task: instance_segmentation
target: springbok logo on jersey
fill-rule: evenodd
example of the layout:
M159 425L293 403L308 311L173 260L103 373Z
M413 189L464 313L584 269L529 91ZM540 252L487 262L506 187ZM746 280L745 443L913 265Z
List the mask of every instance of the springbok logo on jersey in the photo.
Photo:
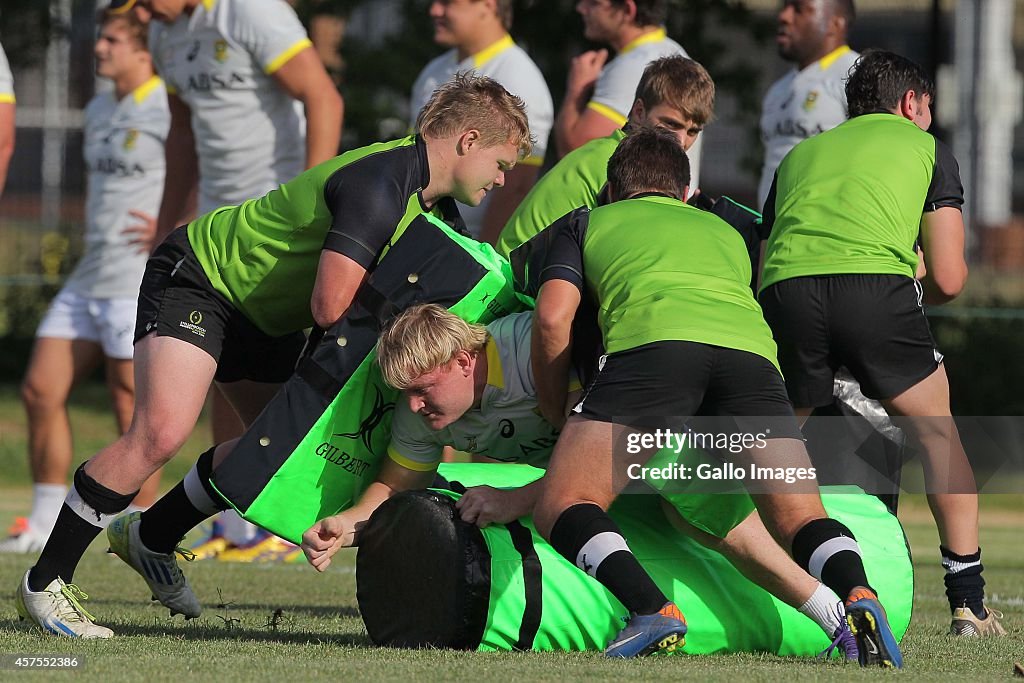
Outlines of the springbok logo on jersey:
M809 112L815 108L819 95L818 91L810 91L804 101L802 106L805 111Z
M214 55L216 60L220 63L224 63L228 57L228 44L226 40L221 39L214 42Z
M127 151L133 150L136 146L138 138L139 132L137 129L128 129L126 132L123 143L123 149Z

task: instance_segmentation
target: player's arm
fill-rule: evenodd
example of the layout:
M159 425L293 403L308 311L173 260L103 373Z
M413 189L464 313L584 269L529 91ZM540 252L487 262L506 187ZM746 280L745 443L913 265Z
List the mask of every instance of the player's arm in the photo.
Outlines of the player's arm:
M921 246L927 268L921 281L924 291L924 303L935 305L947 302L959 295L966 283L968 270L964 255L965 233L962 215L964 196L957 162L948 146L936 139L935 158L932 177L925 200L921 224Z
M321 253L317 273L310 305L313 318L318 326L325 329L330 327L342 317L352 302L367 273L366 269L350 257L338 252L325 249Z
M565 409L569 388L571 361L572 323L581 302L583 286L583 243L589 220L589 210L582 208L574 211L566 222L561 225L552 241L540 275L540 285L537 297L531 333L531 368L536 387L538 406L543 417L558 430L564 425L567 414Z
M965 233L961 212L958 208L946 206L925 213L922 218L921 231L924 260L927 265L926 273L921 281L924 291L924 300L926 304L935 305L950 301L959 295L966 283L968 272L967 264L964 257Z
M565 405L567 401L571 355L572 322L581 300L580 289L572 283L558 279L550 279L541 286L535 310L531 341L531 361L537 388L538 405L544 418L557 428L562 428L566 419Z
M310 168L337 155L342 128L344 103L335 85L331 80L314 48L310 46L301 50L270 74L284 91L304 105L306 119L306 167Z
M608 52L602 49L583 53L572 60L566 87L566 92L554 124L556 148L560 157L592 139L605 136L622 125L609 117L596 108L588 106L598 78L607 60Z
M166 169L165 182L153 244L157 246L177 227L186 219L195 214L198 177L198 159L195 146L195 141L190 119L190 109L178 96L168 93L168 101L171 117L171 122L165 146Z
M540 166L521 162L505 174L504 186L492 189L490 199L483 219L480 240L496 246L501 232L508 220L536 182L539 175Z
M776 215L776 204L778 173L773 178L767 197L762 208L762 220L759 228L760 238L758 269L756 280L755 293L760 291L765 264L765 259L767 248L767 241L774 226Z
M325 238L310 303L311 315L318 326L327 329L344 315L384 246L391 237L404 212L406 200L395 195L395 181L376 169L360 165L338 169L326 181L322 195L332 216L332 224Z
M0 95L0 196L2 196L8 172L10 160L13 155L15 140L15 105L13 98L7 99Z
M374 482L369 485L355 505L341 513L319 521L303 534L301 546L310 564L321 573L329 566L331 559L341 548L358 546L360 538L360 533L375 510L389 498L403 491L426 488L434 479L434 468L427 471L410 470L390 458L386 458Z

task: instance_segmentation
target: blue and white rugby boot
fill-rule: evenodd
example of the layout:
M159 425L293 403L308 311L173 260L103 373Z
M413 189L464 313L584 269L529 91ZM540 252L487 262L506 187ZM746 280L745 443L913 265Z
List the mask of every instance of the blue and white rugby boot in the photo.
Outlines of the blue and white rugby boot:
M188 619L200 616L202 608L188 581L179 568L174 553L160 553L149 550L141 541L139 534L141 512L133 512L116 518L106 530L111 552L124 561L145 579L155 599L170 609L171 615L182 614ZM191 552L177 547L176 552L190 562L194 557Z
M864 588L858 588L852 591L845 604L847 623L856 640L858 650L859 662L862 667L879 666L894 668L902 668L903 661L899 646L887 620L885 612L874 593Z
M684 645L687 628L684 617L674 603L668 602L657 612L650 615L634 615L630 617L627 624L608 645L605 650L605 656L627 658L643 656L659 652L671 652Z
M114 633L108 628L95 624L92 616L80 605L88 596L73 584L66 584L58 577L41 591L35 592L28 587L28 570L19 585L16 595L16 607L20 620L27 620L46 634L66 637L89 638L110 638Z

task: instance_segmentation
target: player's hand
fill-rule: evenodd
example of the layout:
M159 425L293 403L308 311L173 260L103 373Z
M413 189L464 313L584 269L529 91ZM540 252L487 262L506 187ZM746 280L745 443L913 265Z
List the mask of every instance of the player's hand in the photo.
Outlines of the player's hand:
M323 572L331 564L331 559L340 548L352 546L354 541L355 531L344 519L342 514L323 519L315 524L303 534L301 547L309 563L318 571Z
M585 52L572 59L567 81L567 90L571 93L581 93L593 88L609 56L608 50L601 49Z
M510 522L530 513L530 510L522 510L521 501L516 489L508 490L497 489L489 486L476 486L468 489L456 503L457 508L463 521L476 524L479 528L484 528L492 524L502 524Z
M157 218L144 212L136 210L131 210L128 214L142 221L123 229L122 234L128 237L128 244L137 246L139 253L150 253L152 249L154 240L157 230Z

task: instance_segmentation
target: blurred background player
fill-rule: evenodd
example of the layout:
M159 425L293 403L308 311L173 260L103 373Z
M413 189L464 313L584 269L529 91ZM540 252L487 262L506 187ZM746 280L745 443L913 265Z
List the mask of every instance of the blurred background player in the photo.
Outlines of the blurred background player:
M158 224L157 245L192 212L192 197L198 182L198 215L260 196L338 153L344 104L292 8L282 0L139 0L137 4L153 14L151 45L156 67L168 87L172 126L167 145L167 176ZM261 532L228 511L206 543L196 548L198 558L216 554L238 545L239 550L221 557L226 560L272 559L293 549L289 544ZM212 392L212 418L215 444L241 434L242 423L216 387Z
M0 543L0 552L36 552L42 549L64 501L73 451L66 401L73 386L103 362L118 429L123 435L130 423L134 406L133 336L139 287L154 235L165 170L164 145L170 121L164 84L154 73L147 45L147 27L132 12L105 13L100 18L100 31L94 49L96 75L110 80L114 87L93 97L85 109L83 152L88 172L84 253L40 324L21 390L28 421L30 470L34 481L32 510L23 529ZM144 508L156 500L159 474L151 476L133 503Z
M575 10L582 16L586 40L606 45L617 54L610 62L608 48L585 52L572 60L563 101L555 122L555 139L558 156L562 157L592 139L606 136L624 125L634 103L634 93L646 65L656 58L672 55L688 56L685 50L667 35L664 23L667 13L667 0L579 0ZM700 139L688 153L691 164L691 189L699 186Z
M7 175L10 160L14 150L15 134L15 96L13 84L13 79L5 52L0 44L0 197L2 197Z
M786 0L779 12L776 40L779 55L796 66L770 87L764 98L760 125L765 154L758 191L758 208L763 206L778 165L793 146L802 140L840 124L847 119L845 80L858 55L847 44L847 37L855 18L854 0Z
M551 95L541 72L526 52L514 42L509 34L513 18L513 0L434 0L428 7L434 26L434 41L439 45L451 49L427 64L415 81L410 100L410 121L415 121L421 109L436 88L460 71L470 71L493 78L524 101L532 134L536 140L531 155L506 174L504 186L493 190L479 207L460 206L460 211L469 230L481 240L494 244L506 221L536 181L545 154L554 116Z
M872 49L860 57L846 86L851 119L796 146L780 165L765 206L764 223L769 232L759 300L779 346L779 359L790 398L800 416L832 401L835 371L845 365L869 398L880 401L904 432L922 460L928 504L937 523L953 635L1005 635L996 614L985 607L978 525L978 495L972 470L951 415L949 383L923 308L955 299L967 281L963 211L964 196L957 163L948 147L926 132L930 125L934 84L920 66L894 53ZM928 274L917 280L919 238Z

